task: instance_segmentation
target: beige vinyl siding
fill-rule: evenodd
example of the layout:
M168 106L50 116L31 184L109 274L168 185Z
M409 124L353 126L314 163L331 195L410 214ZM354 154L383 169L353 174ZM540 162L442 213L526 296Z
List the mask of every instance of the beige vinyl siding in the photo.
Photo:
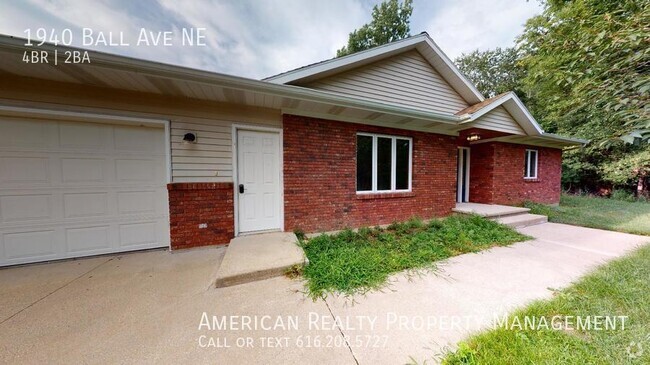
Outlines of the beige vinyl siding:
M238 121L228 120L206 120L194 119L172 120L171 125L171 146L172 170L174 181L191 182L195 181L228 182L232 181L232 123ZM194 144L182 143L182 137L189 132L195 133L198 141Z
M473 127L510 133L514 134L525 135L526 133L516 121L512 117L503 106L499 106L478 119L473 125Z
M36 108L104 114L157 119L170 121L172 182L233 182L232 151L232 123L282 128L282 119L280 110L249 107L179 98L175 98L128 91L108 91L103 89L53 82L16 79L11 88L0 88L0 104ZM183 135L188 132L197 133L197 144L182 144Z
M380 102L417 108L427 111L450 113L455 113L467 107L467 103L416 50L414 50L369 65L311 82L303 86L364 98Z

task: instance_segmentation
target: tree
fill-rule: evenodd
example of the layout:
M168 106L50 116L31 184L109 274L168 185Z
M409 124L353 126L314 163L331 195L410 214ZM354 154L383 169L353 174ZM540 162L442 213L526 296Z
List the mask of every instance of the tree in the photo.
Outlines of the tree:
M372 19L370 23L366 24L350 33L347 45L337 51L336 57L340 57L385 44L410 36L410 17L412 13L412 0L404 0L403 4L399 4L398 0L387 0L373 7L372 14Z
M542 14L528 20L524 33L519 40L519 49L522 54L521 64L527 71L523 81L523 88L528 98L528 104L545 129L590 139L590 144L584 149L567 154L565 160L564 177L579 185L596 188L598 184L606 183L615 186L645 185L642 181L649 174L650 158L648 142L650 123L650 0L549 0Z
M514 47L509 48L497 48L493 50L482 51L476 50L468 54L463 54L456 59L455 63L468 79L473 82L479 91L487 97L493 97L504 92L513 91L517 93L520 98L526 98L521 88L521 84L526 70L520 64L518 50Z
M536 100L544 102L539 107L548 121L559 128L576 131L586 137L600 140L604 137L622 137L649 122L648 106L650 91L650 3L646 0L550 0L542 15L530 19L520 40L520 48L523 53L522 63L529 70L524 81L526 91ZM605 124L610 125L605 136L597 134Z

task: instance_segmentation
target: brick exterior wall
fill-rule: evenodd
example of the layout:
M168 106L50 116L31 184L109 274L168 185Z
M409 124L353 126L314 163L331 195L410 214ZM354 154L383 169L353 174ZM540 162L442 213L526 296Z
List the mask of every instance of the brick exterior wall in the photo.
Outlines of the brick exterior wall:
M173 183L167 185L169 198L171 249L179 249L210 245L227 244L234 236L234 216L233 193L233 183ZM199 228L199 224L207 224L206 228Z
M285 115L283 122L285 231L301 229L307 232L325 231L343 228L385 224L405 220L415 216L425 219L450 214L455 204L457 145L455 137L428 133L378 127L289 115ZM357 132L363 132L412 137L413 144L412 193L356 195L356 136Z
M470 166L470 201L479 203L517 205L527 201L531 201L549 204L559 204L561 189L561 167L562 151L558 149L521 145L496 142L473 145L471 149ZM524 179L525 152L528 148L538 150L538 178L533 180Z
M484 143L470 146L470 167L469 198L470 202L483 203L489 204L494 202L494 167L495 163L494 156L494 143Z

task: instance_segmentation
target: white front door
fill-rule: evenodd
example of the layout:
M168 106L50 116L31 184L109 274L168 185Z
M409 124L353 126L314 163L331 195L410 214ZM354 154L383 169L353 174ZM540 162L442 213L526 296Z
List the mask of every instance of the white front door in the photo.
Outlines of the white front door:
M281 174L280 167L280 138L279 133L238 130L237 135L237 177L238 211L239 233L281 229L281 193L280 178Z

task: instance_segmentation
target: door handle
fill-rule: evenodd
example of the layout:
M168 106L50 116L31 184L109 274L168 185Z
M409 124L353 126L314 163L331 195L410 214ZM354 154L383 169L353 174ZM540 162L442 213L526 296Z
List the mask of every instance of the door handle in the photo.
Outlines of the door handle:
M245 190L244 185L245 184L239 184L238 187L240 195L242 192L243 194Z

